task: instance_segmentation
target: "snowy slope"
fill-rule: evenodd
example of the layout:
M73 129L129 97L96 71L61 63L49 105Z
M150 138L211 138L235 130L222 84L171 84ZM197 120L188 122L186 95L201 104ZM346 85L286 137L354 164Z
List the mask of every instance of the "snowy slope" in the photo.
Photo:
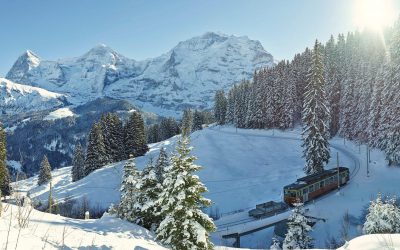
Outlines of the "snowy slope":
M23 112L27 112L43 110L64 106L67 102L65 95L52 92L39 88L26 85L18 84L4 78L0 78L0 108L4 113L9 114L13 114Z
M35 64L29 67L31 58L25 54L19 58L7 75L8 79L30 85L37 86L53 91L71 94L75 103L81 103L102 96L106 96L128 100L149 111L166 114L175 114L177 110L181 110L188 106L207 108L211 107L212 101L216 89L227 89L235 83L243 79L249 79L256 68L263 66L270 66L274 64L273 58L262 46L260 42L244 37L229 36L210 32L203 35L181 42L170 51L158 57L142 61L136 61L123 56L104 45L98 45L80 57L55 61L38 60Z
M155 241L155 236L147 230L134 224L122 220L106 214L100 219L84 220L72 219L41 212L33 209L29 216L24 216L29 214L29 208L25 208L20 209L16 206L7 204L4 208L0 221L0 249L19 249L23 250L28 249L156 249L166 249ZM29 218L27 227L21 229L18 225L18 218ZM23 213L23 217L18 215Z
M300 130L282 132L278 131L250 130L235 129L231 127L210 127L192 134L193 154L199 157L197 163L205 168L197 173L210 190L206 195L214 202L214 212L217 207L224 216L215 223L219 225L248 219L247 210L259 203L271 200L282 200L282 186L292 183L298 178L304 175L302 169L304 162L301 156ZM360 234L360 218L364 206L368 205L370 199L380 192L387 194L398 194L400 190L398 183L400 179L400 169L386 167L383 153L379 151L373 151L370 165L370 177L366 177L365 146L359 147L347 141L344 146L342 138L334 138L332 142L332 156L339 152L341 165L349 167L351 171L351 180L349 184L342 188L340 192L334 192L308 205L310 215L320 218L328 219L324 222L318 222L312 234L316 241L316 247L324 248L327 237L339 237L342 229L343 216L347 210L352 221L349 230L351 239ZM86 196L94 206L98 203L105 207L119 200L119 184L121 179L123 162L110 165L93 173L87 177L75 183L70 182L70 168L65 168L54 171L54 190L53 194L57 201L69 196L80 198ZM241 243L243 247L264 248L268 245L272 235L273 228L243 237ZM47 199L48 187L36 187L36 177L18 183L18 189L30 192L32 196L43 200ZM137 158L136 162L139 168L143 168L149 159L156 157L161 146L167 147L168 151L173 150L177 137L151 146L151 150L146 156ZM217 237L213 237L213 241L218 245L230 244ZM227 215L226 213L240 209L244 212ZM336 163L333 157L328 167L335 167ZM243 227L248 226L248 221Z
M358 249L367 250L385 249L389 250L400 249L400 235L398 234L374 234L370 235L365 235L355 238L348 242L342 247L337 250L360 250Z

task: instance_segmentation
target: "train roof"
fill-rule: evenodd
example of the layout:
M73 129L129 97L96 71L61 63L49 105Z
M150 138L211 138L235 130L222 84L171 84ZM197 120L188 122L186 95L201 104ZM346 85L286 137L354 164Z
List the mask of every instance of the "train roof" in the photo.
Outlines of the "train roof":
M324 170L321 172L314 174L308 175L304 177L297 179L297 181L284 187L284 189L294 189L301 188L313 183L318 180L322 179L327 176L330 176L336 173L337 173L338 168L336 167L337 168L327 169L329 170ZM350 170L346 167L339 167L339 172L343 172L348 171Z

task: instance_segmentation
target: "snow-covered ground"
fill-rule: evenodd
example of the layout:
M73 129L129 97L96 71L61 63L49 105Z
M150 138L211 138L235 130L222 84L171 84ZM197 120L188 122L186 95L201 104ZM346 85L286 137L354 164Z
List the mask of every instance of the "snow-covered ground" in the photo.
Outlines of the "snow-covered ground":
M0 249L19 249L23 250L30 249L167 249L155 241L155 236L147 230L134 224L122 220L113 216L106 214L100 219L79 220L67 218L34 210L30 211L28 207L24 207L20 208L14 205L5 205L2 216L0 218ZM22 229L18 221L26 221L26 225Z
M373 234L369 235L364 235L353 239L337 250L375 250L380 249L391 250L400 249L400 235L398 234Z
M45 120L53 120L60 119L73 116L76 115L70 110L71 109L67 107L65 108L61 108L49 113L44 119Z
M205 195L214 201L213 210L217 209L225 216L215 222L218 225L245 220L248 226L255 222L248 221L247 210L260 203L270 200L282 200L282 186L292 183L298 178L304 175L302 169L305 161L301 158L302 152L299 129L284 132L269 130L243 130L230 127L213 127L192 133L193 154L199 158L196 163L205 167L198 174L210 191ZM340 165L349 167L352 173L350 183L344 187L338 192L334 192L308 205L310 215L327 220L318 222L314 228L312 235L316 240L316 247L325 247L326 240L331 237L339 238L343 229L343 217L345 213L349 212L349 237L353 238L360 234L360 217L363 209L378 192L389 194L398 194L400 190L398 183L400 179L400 168L387 168L382 151L371 151L370 176L366 177L366 147L357 145L339 138L334 138L331 142L331 151L332 159L327 168L336 167L336 153L339 153ZM67 197L85 197L94 205L99 205L105 208L119 200L119 188L124 162L109 165L93 173L87 177L75 183L71 183L70 168L64 168L53 171L53 195L58 202ZM264 248L270 244L273 228L269 228L262 231L245 236L241 240L242 247L257 248ZM23 191L29 191L31 197L46 201L48 187L36 187L37 178L33 177L27 180L19 182L16 188ZM169 152L174 149L177 136L163 142L152 144L148 155L135 159L139 169L143 168L150 158L156 158L160 147L166 147ZM225 240L220 239L216 233L212 240L218 245L227 244ZM244 211L240 213L229 213L236 210Z

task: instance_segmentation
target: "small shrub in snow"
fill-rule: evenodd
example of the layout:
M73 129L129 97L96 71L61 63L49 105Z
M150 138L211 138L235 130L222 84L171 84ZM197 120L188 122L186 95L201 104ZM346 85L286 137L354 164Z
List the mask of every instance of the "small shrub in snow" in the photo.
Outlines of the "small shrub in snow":
M364 223L363 232L367 234L400 233L400 209L395 205L396 201L395 198L389 199L383 201L381 196L382 195L378 194L377 199L371 202L366 219L366 222Z

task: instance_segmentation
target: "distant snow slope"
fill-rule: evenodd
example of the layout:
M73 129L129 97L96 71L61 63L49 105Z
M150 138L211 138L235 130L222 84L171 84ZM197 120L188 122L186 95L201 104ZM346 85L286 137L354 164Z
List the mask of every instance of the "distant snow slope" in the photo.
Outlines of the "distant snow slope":
M192 134L193 154L199 158L196 163L204 167L198 174L210 191L205 195L214 202L214 212L217 206L221 213L237 210L243 210L244 212L231 215L226 215L216 222L216 225L232 221L247 219L247 210L260 203L270 200L282 200L282 186L292 183L298 178L304 176L302 169L304 165L299 130L282 132L269 130L246 130L229 127L210 127ZM343 217L347 210L350 218L349 237L352 238L360 234L361 217L364 207L369 204L369 200L379 192L387 194L400 194L400 168L387 168L383 152L377 151L372 151L372 161L369 165L370 177L366 177L365 145L360 147L348 141L343 146L343 138L333 138L331 152L332 158L328 168L336 167L336 152L340 152L340 165L349 167L352 173L350 183L342 188L340 192L334 192L308 205L309 213L319 218L325 218L326 222L318 222L314 228L312 235L316 240L316 247L325 248L326 240L330 237L339 238L343 223ZM99 204L107 208L108 204L119 201L119 190L124 162L110 165L93 173L87 177L75 183L71 183L70 168L65 168L53 171L53 195L57 201L70 196L79 198L86 196L93 205ZM242 246L252 248L264 248L268 246L273 232L272 228L243 237L241 241ZM33 177L27 180L19 182L17 188L31 193L31 196L43 200L47 199L48 187L36 187L37 178ZM149 159L157 157L159 148L164 145L169 152L174 148L177 137L152 145L150 151L146 156L135 159L139 169L143 168ZM227 244L227 241L213 237L213 241L218 245Z
M44 119L45 120L54 120L61 119L66 117L70 117L75 115L71 110L70 108L61 108L49 113Z
M62 94L57 93L48 91L44 89L39 88L26 85L18 84L4 78L0 78L0 109L7 114L13 114L23 112L27 112L51 109L56 107L60 107L66 104L66 97Z
M20 209L14 205L3 204L4 208L0 221L0 249L18 249L23 250L30 249L34 250L39 249L155 249L166 249L155 241L155 236L147 230L141 227L106 214L100 219L83 220L67 218L34 210L28 216L28 208L24 208ZM18 223L18 218L28 218L28 227L20 229Z
M81 103L102 96L106 96L128 100L145 110L161 114L173 114L189 106L200 108L210 108L215 91L219 89L228 89L235 83L242 80L251 78L254 70L263 66L272 66L274 62L273 57L264 49L259 41L251 40L244 36L240 37L210 32L197 37L181 42L170 51L158 57L142 61L136 61L125 57L102 44L93 48L82 56L70 59L61 59L57 61L51 61L41 60L28 51L19 58L7 75L8 79L30 85L37 86L53 91L71 94L73 102Z

